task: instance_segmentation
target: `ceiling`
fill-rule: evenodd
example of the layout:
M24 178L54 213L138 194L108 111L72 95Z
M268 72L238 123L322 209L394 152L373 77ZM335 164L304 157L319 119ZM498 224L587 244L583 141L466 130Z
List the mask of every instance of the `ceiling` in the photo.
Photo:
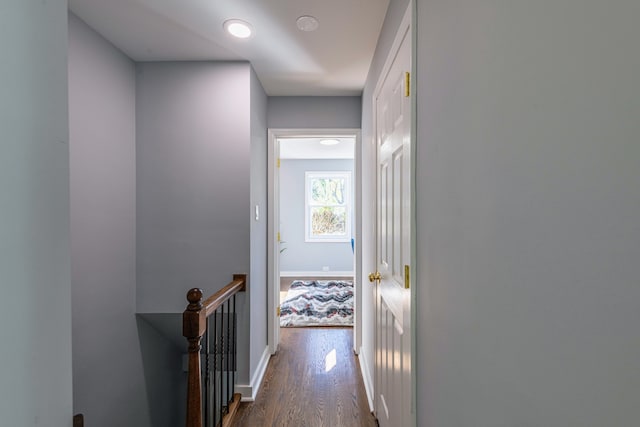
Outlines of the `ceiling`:
M206 60L246 60L251 62L268 96L323 96L360 95L365 82L389 0L69 0L69 9L135 61ZM254 35L247 40L235 39L223 32L223 21L234 18L245 20L253 26ZM311 15L319 20L319 28L312 32L299 31L295 20L302 15Z

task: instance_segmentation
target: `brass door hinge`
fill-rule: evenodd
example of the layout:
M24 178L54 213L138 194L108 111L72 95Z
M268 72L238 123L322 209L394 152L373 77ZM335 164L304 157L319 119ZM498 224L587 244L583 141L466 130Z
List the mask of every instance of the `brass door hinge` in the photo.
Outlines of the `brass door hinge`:
M279 231L277 234L277 241L280 242L281 240L281 236Z
M276 311L277 317L280 317L281 315L281 308L282 307L278 306Z
M405 97L409 97L410 95L410 74L409 72L405 72Z
M276 167L279 168L280 168L281 164L281 160L279 157L276 162Z
M409 265L405 265L404 268L404 283L405 289L409 289L410 287L410 267Z

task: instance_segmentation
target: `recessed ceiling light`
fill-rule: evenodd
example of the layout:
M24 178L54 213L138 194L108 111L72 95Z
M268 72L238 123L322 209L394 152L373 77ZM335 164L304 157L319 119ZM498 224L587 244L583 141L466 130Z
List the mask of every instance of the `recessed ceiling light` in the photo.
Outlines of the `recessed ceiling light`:
M235 37L245 39L251 37L252 33L252 27L248 22L237 19L230 19L225 21L223 25L224 29L230 34Z
M298 29L302 31L309 32L317 30L319 26L319 22L317 18L309 15L299 16L296 21Z
M323 139L319 141L321 143L319 144L330 146L339 144L341 141L337 139Z

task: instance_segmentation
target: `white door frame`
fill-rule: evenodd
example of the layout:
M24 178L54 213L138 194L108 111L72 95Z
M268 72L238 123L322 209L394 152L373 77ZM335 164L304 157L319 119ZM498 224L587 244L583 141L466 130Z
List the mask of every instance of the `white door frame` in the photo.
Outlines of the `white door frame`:
M361 218L361 152L361 130L356 128L302 129L276 129L268 129L268 264L268 295L267 302L268 324L268 347L271 354L275 354L277 350L279 341L279 319L277 312L280 297L279 260L279 244L277 238L279 219L279 187L278 176L276 172L280 149L278 139L285 137L351 137L355 138L354 167L355 190L353 214L355 218L355 224L354 237L355 241L354 262L354 313L354 352L358 353L361 345L362 336L361 311L360 307L362 291L361 252L360 248Z

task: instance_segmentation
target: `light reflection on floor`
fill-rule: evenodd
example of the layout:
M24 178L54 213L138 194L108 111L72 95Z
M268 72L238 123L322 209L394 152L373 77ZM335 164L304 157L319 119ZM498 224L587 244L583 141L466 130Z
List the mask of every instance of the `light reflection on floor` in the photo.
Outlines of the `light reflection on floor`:
M336 350L334 347L325 357L325 372L329 372L336 366L337 362L337 359Z

